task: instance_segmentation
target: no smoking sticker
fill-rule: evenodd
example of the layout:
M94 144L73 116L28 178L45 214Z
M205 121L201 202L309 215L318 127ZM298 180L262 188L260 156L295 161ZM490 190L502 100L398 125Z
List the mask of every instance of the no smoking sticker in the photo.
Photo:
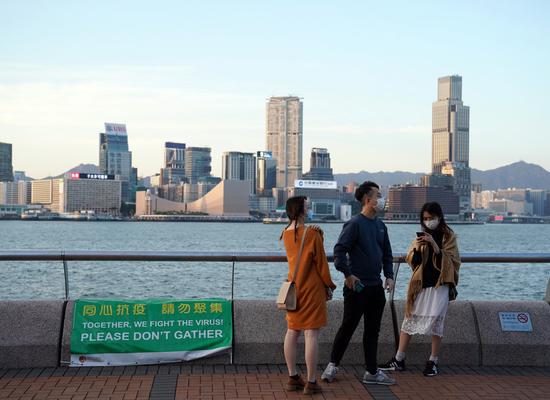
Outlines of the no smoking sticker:
M499 317L502 331L511 332L533 332L532 322L530 316L528 312L499 312Z

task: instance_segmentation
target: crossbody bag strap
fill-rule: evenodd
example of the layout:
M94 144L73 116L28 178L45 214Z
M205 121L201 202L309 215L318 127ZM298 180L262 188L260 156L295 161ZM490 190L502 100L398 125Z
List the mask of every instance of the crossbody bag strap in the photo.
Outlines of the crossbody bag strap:
M293 275L292 282L294 282L296 281L297 273L299 268L299 264L302 253L306 235L308 228L307 226L306 226L303 233L301 242L297 258Z

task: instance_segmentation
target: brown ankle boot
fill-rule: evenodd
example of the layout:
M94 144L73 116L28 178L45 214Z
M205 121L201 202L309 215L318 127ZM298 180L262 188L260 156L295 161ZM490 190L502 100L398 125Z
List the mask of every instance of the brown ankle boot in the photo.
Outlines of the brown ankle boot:
M315 383L307 382L304 388L303 393L306 395L310 395L318 393L320 393L322 390L321 386L316 382Z
M294 377L289 376L287 381L285 385L285 390L288 391L295 391L302 390L305 386L306 385L304 381L299 374Z

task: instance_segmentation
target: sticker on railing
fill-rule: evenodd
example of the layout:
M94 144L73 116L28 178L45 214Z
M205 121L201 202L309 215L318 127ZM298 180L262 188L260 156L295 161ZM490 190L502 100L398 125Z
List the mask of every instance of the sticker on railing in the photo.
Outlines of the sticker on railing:
M515 332L532 332L533 330L532 324L530 316L528 312L499 312L499 315L501 326L502 331Z
M187 361L220 353L231 348L232 340L232 320L231 303L224 299L178 300L110 300L76 300L74 305L73 326L71 337L71 366L111 366L164 363Z

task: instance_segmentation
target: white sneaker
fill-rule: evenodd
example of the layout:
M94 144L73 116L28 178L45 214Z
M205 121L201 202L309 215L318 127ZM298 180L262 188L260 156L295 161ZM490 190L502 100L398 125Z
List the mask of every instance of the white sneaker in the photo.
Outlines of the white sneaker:
M377 369L377 373L373 375L366 371L364 375L363 376L362 382L366 384L392 385L393 385L397 382L382 371Z
M329 383L333 381L338 371L338 368L334 363L330 362L324 371L321 376L321 379Z

